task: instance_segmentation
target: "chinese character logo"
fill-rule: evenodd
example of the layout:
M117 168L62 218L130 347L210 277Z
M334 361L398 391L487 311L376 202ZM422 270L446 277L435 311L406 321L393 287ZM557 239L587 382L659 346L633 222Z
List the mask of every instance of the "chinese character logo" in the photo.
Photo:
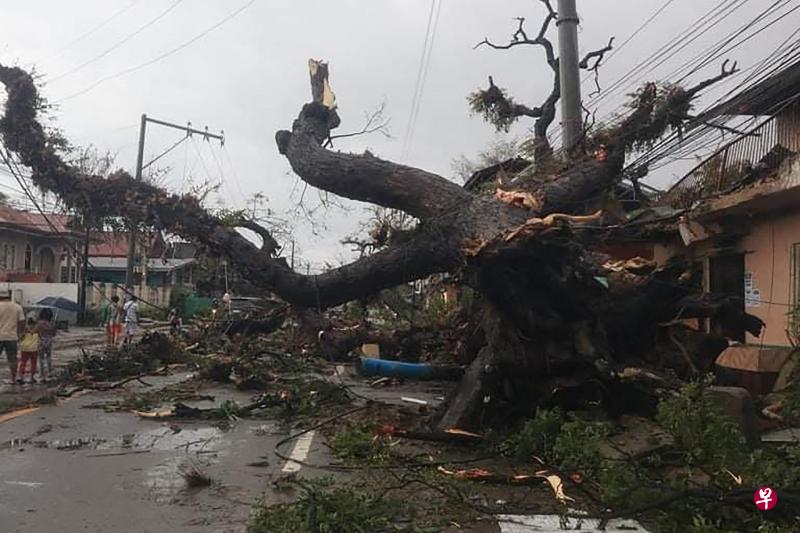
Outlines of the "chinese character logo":
M778 499L777 494L771 487L761 487L754 492L754 503L758 509L766 511L773 509L777 505Z

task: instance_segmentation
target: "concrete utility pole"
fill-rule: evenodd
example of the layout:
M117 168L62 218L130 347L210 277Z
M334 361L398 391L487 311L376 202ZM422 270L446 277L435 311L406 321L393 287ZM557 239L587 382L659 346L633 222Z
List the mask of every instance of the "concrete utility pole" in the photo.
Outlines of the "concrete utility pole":
M144 165L144 150L147 122L183 131L185 131L187 138L194 134L201 135L205 141L212 138L220 141L221 145L224 145L224 131L219 134L210 133L207 127L203 130L195 129L191 127L191 121L184 126L148 117L146 114L142 114L139 133L139 140L135 178L138 181L142 179L142 171L171 150L171 148L161 154L149 162ZM131 293L134 286L134 271L136 251L136 232L135 223L130 221L129 244L127 259L126 278L126 287Z
M559 52L561 103L561 115L563 135L563 145L568 153L573 151L583 135L583 125L580 86L579 55L577 29L579 21L575 0L558 0L557 18Z
M135 223L131 220L129 232L129 242L126 271L126 288L132 292L134 284L134 271L136 247L135 243L136 239L136 230ZM135 172L135 180L140 181L142 177L145 137L146 135L147 115L142 113L139 134L139 138L136 169Z

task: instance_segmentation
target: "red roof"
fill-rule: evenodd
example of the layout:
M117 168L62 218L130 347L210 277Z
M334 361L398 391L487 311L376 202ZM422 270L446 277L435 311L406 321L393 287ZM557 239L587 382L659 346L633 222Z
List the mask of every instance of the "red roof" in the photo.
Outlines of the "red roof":
M48 273L44 272L40 273L32 272L10 272L0 271L0 282L41 283L47 282Z
M127 257L129 245L128 232L106 232L104 233L92 233L89 251L89 257ZM162 241L160 237L151 237L148 246L147 257L160 257L162 252L159 245Z
M45 216L37 212L32 212L20 210L4 205L0 205L0 226L41 234L67 234L74 235L76 232L68 226L70 219L69 215L59 214L48 214Z

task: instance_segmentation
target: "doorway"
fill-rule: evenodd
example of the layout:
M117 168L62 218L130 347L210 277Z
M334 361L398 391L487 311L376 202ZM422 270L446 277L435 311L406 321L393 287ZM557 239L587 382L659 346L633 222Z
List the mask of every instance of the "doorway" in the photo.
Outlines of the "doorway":
M740 253L726 253L709 258L709 289L711 293L732 295L738 297L742 312L744 312L744 301L745 295L744 288L745 266L744 255ZM736 327L729 324L723 324L712 318L710 325L711 332L721 335L735 341L745 342L745 331L743 327Z

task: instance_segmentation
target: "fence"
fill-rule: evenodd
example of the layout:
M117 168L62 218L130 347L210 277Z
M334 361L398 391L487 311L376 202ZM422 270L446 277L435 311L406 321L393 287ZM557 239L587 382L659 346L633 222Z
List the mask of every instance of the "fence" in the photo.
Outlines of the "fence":
M773 116L756 127L724 146L692 170L661 196L659 203L677 208L688 208L697 202L715 194L725 192L749 177L760 178L775 172L784 160L800 151L800 113L787 113Z

